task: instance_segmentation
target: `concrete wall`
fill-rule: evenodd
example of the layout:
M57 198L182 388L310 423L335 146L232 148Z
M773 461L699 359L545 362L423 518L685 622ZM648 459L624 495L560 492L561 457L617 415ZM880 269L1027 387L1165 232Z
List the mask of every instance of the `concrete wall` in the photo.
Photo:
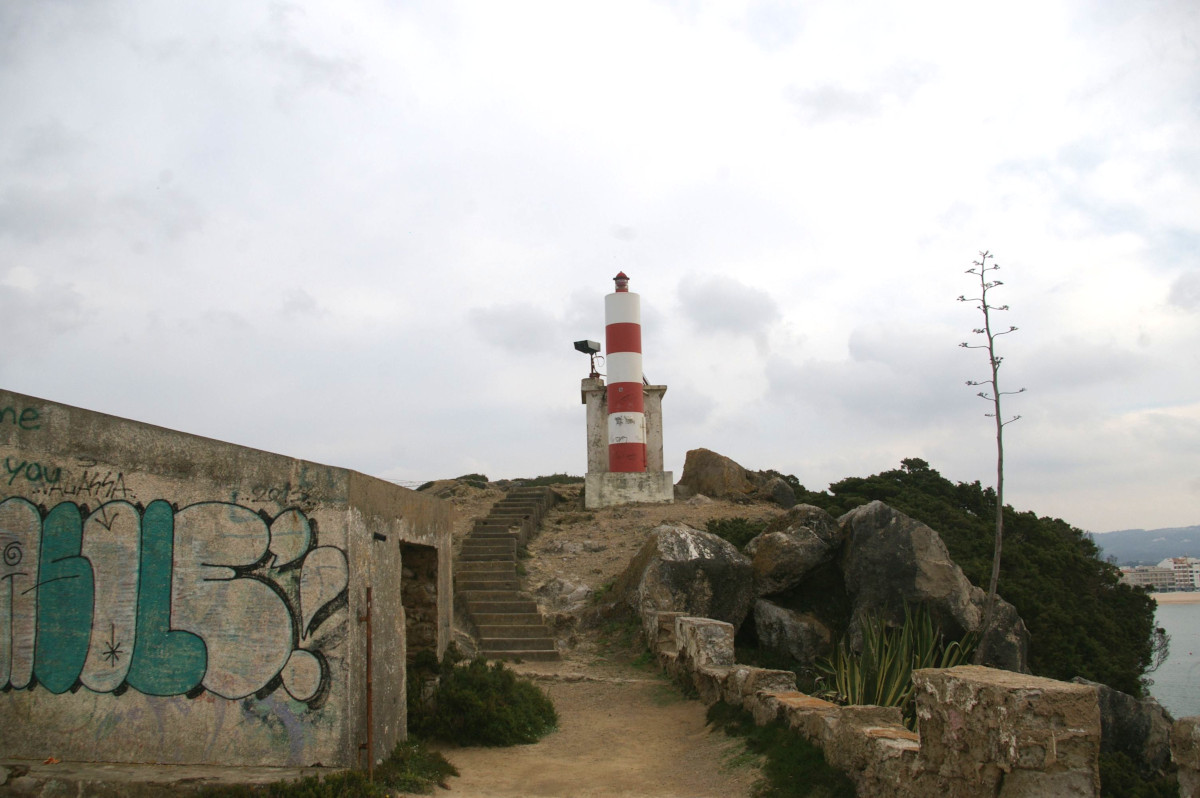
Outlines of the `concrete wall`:
M437 551L438 654L450 640L450 510L442 502L354 472L258 451L0 390L0 747L9 757L95 761L347 766L361 763L371 715L376 759L384 757L405 732L405 647L401 544L413 544ZM367 712L366 595L372 589L372 708Z

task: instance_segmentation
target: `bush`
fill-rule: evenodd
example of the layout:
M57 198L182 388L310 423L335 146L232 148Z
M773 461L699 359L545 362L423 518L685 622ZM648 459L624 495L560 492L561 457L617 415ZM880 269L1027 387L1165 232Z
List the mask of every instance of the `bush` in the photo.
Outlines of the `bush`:
M1105 753L1101 752L1099 762L1102 798L1174 798L1180 794L1178 783L1174 774L1168 774L1148 780L1140 773L1136 764L1125 754L1118 752Z
M570 475L563 473L556 473L546 476L540 476L533 478L520 478L512 480L513 483L524 487L534 487L582 483L586 480L581 476Z
M413 683L422 677L416 662L410 669L409 729L422 736L464 745L501 746L534 743L557 726L557 714L549 697L536 685L518 678L516 674L499 662L489 665L482 656L462 665L456 665L454 656L448 652L440 670L440 679L433 701L433 711L425 710L411 700L415 691L419 696L419 686Z
M766 758L763 767L764 782L757 787L754 794L762 798L855 798L855 788L847 776L828 765L821 750L778 720L764 726L756 726L752 715L745 710L719 701L710 707L707 714L708 722L731 736L743 738L747 749Z
M1004 506L1004 556L1001 564L999 595L1014 606L1030 631L1029 668L1035 675L1066 681L1078 675L1135 696L1143 694L1142 678L1153 666L1165 643L1154 624L1154 602L1147 594L1119 582L1119 569L1101 560L1096 545L1084 532L1063 521ZM817 505L835 517L877 499L938 531L955 562L975 585L987 585L993 551L995 491L978 483L951 483L920 458L902 460L902 468L863 478L848 478L831 485L828 492L807 492L796 495L799 502Z
M754 522L742 517L727 519L710 519L706 524L707 531L720 537L731 543L740 551L752 539L763 532L766 526L766 522Z

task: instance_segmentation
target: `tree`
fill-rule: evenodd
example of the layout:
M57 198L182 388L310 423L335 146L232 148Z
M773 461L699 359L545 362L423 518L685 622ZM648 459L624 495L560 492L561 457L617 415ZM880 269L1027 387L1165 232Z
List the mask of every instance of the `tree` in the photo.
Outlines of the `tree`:
M990 252L982 250L980 257L966 273L975 275L979 278L980 292L978 297L959 296L957 301L975 303L976 308L983 314L984 327L974 329L973 333L984 336L987 343L973 344L964 341L959 346L969 349L985 349L988 355L991 378L983 380L969 380L966 384L970 386L990 386L990 391L978 391L978 396L992 403L994 412L984 415L994 418L996 433L997 466L994 547L991 572L985 607L982 635L974 660L976 665L982 663L992 622L1001 562L1004 520L1003 505L1004 456L1003 449L1003 430L1006 425L1020 418L1019 414L1005 421L1001 415L1001 396L1023 393L1025 388L1010 392L1000 391L999 370L1004 359L996 353L996 338L1014 332L1018 327L1011 326L1006 330L996 331L991 328L991 311L1008 311L1009 305L996 306L989 304L988 297L990 291L1002 285L1001 280L988 280L988 273L1000 270Z

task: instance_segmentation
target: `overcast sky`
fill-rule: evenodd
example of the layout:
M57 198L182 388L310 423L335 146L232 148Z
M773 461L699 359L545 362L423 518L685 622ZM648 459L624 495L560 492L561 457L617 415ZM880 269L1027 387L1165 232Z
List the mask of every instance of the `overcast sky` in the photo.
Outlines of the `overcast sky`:
M982 317L955 297L978 292L966 270L982 248L997 254L1004 325L1002 388L1028 388L1004 410L1023 417L1006 429L1007 500L1096 532L1200 524L1200 3L1111 0L1011 2L469 2L48 1L0 3L0 388L408 482L482 471L494 479L587 469L580 384L589 366L571 341L603 338L603 298L622 269L642 296L646 377L669 388L664 401L666 463L679 479L687 449L709 447L753 469L777 468L815 489L922 457L952 480L994 482L995 448L988 405L964 381L987 377L986 355L959 347Z

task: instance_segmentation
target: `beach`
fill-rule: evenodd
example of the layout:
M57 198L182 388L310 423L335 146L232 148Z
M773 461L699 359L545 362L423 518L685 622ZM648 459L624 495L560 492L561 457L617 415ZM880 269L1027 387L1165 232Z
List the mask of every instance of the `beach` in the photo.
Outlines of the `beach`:
M1192 592L1173 592L1151 593L1150 596L1159 604L1200 604L1200 591L1194 591Z

